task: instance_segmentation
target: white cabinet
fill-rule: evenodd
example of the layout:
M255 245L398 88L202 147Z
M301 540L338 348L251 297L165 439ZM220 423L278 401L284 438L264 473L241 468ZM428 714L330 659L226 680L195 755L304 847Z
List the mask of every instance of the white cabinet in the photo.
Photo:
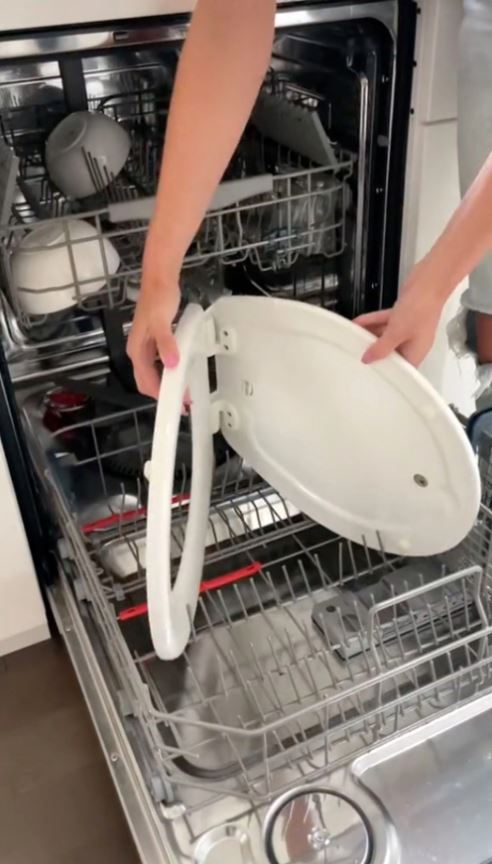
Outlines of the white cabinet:
M423 159L420 178L419 205L415 236L415 252L417 260L427 252L429 246L442 230L460 200L458 170L456 120L426 125L422 132ZM470 414L475 408L474 391L476 387L474 360L470 357L457 357L450 349L448 343L447 328L450 321L458 312L460 305L460 296L466 285L465 283L449 300L444 312L433 349L422 366L422 370L447 401L457 405L464 414Z
M421 13L424 17L425 26L421 28L421 42L419 52L419 63L424 65L426 83L422 93L422 101L420 106L422 122L437 122L457 118L457 40L463 12L463 0L421 0Z
M412 106L413 112L410 122L405 190L400 279L402 283L415 263L424 256L443 229L460 200L457 142L457 67L459 34L463 9L463 0L423 0L418 21L418 33ZM466 415L474 411L475 367L471 358L457 358L449 347L446 330L449 322L459 309L461 292L459 289L446 307L434 347L421 370L448 402L453 403Z
M20 649L49 637L46 615L29 548L3 449L0 442L0 493L1 497L0 546L2 561L0 569L0 655Z

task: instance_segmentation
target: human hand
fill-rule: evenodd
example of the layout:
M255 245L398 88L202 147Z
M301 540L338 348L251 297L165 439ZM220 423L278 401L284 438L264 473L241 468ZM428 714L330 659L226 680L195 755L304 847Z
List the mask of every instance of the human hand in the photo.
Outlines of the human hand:
M403 288L401 297L392 309L386 309L360 316L354 321L375 336L377 340L366 352L363 357L363 362L368 364L383 359L396 350L414 366L420 365L432 347L446 297L450 293L440 289L438 272L434 272L425 260L415 267Z
M160 377L156 364L158 359L168 368L175 368L179 362L179 352L172 331L172 325L179 307L180 297L178 278L168 273L162 262L162 255L149 234L145 252L141 287L127 346L127 352L133 364L136 384L141 393L156 399L159 393Z

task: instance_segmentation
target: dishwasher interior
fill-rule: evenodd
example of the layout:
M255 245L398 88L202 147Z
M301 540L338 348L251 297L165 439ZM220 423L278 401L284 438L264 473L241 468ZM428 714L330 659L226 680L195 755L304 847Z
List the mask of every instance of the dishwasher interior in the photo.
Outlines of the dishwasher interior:
M247 812L252 820L277 794L322 777L380 743L445 712L490 688L490 453L483 452L484 501L478 523L461 547L438 559L406 561L338 538L300 513L240 460L219 435L215 436L215 473L200 599L188 648L179 660L163 663L153 652L145 608L146 464L150 457L155 406L130 387L124 343L139 290L143 248L155 190L182 29L169 27L167 40L151 46L46 57L0 65L0 139L14 154L15 179L7 219L0 228L2 341L40 494L54 524L63 571L159 818L180 821L180 853L187 855L202 831ZM183 304L192 301L207 306L222 294L259 294L299 299L351 316L394 299L388 281L390 251L398 225L387 218L394 138L395 36L377 20L324 22L321 12L315 25L279 26L272 61L253 115L224 177L224 186L272 174L270 191L210 209L186 257L182 280ZM43 151L50 132L70 111L87 109L121 122L131 137L130 156L118 176L102 171L89 152L85 153L95 192L81 201L65 197L50 180ZM49 314L27 313L29 291L16 283L12 264L18 246L34 235L32 251L43 249L39 226L54 232L56 246L67 251L72 278L42 288L40 296L71 291L69 307ZM183 416L177 450L172 533L172 566L177 570L186 530L193 464L191 419ZM77 264L85 242L100 248L99 290L91 291ZM282 122L274 130L267 117L283 115L301 125L298 149L287 143ZM73 224L83 221L93 226L90 238L74 239ZM117 252L118 267L109 266L106 242ZM322 145L325 161L307 156ZM214 862L204 849L192 860Z
M138 204L155 193L170 97L179 48L170 28L169 42L147 50L121 49L103 54L0 65L0 139L17 155L17 179L7 222L1 230L3 291L2 316L5 349L14 378L24 379L42 370L90 366L96 359L89 351L106 345L105 318L110 312L123 328L129 324L138 292L143 248L150 212ZM225 183L273 174L272 188L267 192L209 212L186 257L182 288L184 301L207 303L224 292L287 296L330 307L349 316L381 304L386 261L395 243L384 215L390 165L390 139L394 57L392 35L378 22L366 20L280 30L273 49L272 63L250 123L224 177ZM67 114L77 109L95 111L120 122L131 138L130 155L117 177L84 150L94 192L82 199L66 198L49 177L44 150L49 134ZM12 266L16 250L28 240L31 253L44 249L49 241L39 233L39 221L51 225L50 244L67 248L70 266L60 285L44 281L41 287L18 286ZM86 277L78 261L100 242L99 270ZM76 229L88 221L94 229L89 238ZM37 311L42 299L50 303L50 315ZM116 252L118 267L109 262L109 247ZM56 302L70 289L70 305ZM271 139L272 115L279 134Z

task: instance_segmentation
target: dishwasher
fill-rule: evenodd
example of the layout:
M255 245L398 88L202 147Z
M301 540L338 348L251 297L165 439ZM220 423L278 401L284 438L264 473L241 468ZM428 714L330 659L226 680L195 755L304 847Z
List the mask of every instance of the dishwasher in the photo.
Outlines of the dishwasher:
M188 18L174 17L7 34L0 39L1 302L2 434L45 594L76 671L142 862L216 864L225 857L235 864L325 862L335 864L486 863L492 855L488 824L492 739L490 564L490 446L479 444L482 498L479 516L465 539L448 553L412 558L386 548L382 538L358 543L330 531L262 477L220 433L210 443L210 499L201 535L201 581L195 614L185 621L186 639L174 659L160 660L152 641L146 605L147 517L156 404L136 393L124 347L140 285L143 248L155 192L172 84ZM182 279L183 308L210 310L245 296L248 304L290 300L350 317L394 302L397 287L403 189L417 6L409 0L322 4L279 7L271 64L249 124L186 259ZM113 175L85 153L93 191L81 200L65 197L50 179L45 160L45 140L68 113L87 110L114 119L126 130L132 146L123 170ZM17 285L12 262L21 243L41 249L40 229L68 253L71 283L44 285L45 297L71 290L70 307L35 315ZM166 551L171 581L184 559L199 466L192 443L191 419L185 413L177 425L176 455L168 475L171 501ZM89 293L78 269L74 224L89 223L91 240L101 251L100 289ZM106 242L117 251L118 267L109 267ZM228 350L234 335L222 330L222 349ZM415 486L426 487L426 477L415 473Z

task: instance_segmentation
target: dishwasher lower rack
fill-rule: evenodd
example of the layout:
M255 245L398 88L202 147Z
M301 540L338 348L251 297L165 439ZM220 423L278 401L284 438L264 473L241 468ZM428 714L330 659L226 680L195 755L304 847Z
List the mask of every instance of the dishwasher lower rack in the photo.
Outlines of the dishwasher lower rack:
M321 775L398 732L447 710L491 687L490 638L492 634L490 564L492 511L484 504L475 527L460 547L438 560L403 561L338 538L306 518L256 476L230 461L225 476L217 481L210 516L202 586L190 641L183 656L174 662L161 662L153 652L145 609L145 487L140 480L140 499L127 507L132 486L122 481L119 508L102 531L76 519L52 463L42 471L75 563L74 591L100 637L117 679L119 708L152 762L153 794L199 808L217 795L228 794L262 802L298 782ZM186 484L176 488L173 530L175 566L179 561L188 510ZM91 457L112 495L102 452Z

